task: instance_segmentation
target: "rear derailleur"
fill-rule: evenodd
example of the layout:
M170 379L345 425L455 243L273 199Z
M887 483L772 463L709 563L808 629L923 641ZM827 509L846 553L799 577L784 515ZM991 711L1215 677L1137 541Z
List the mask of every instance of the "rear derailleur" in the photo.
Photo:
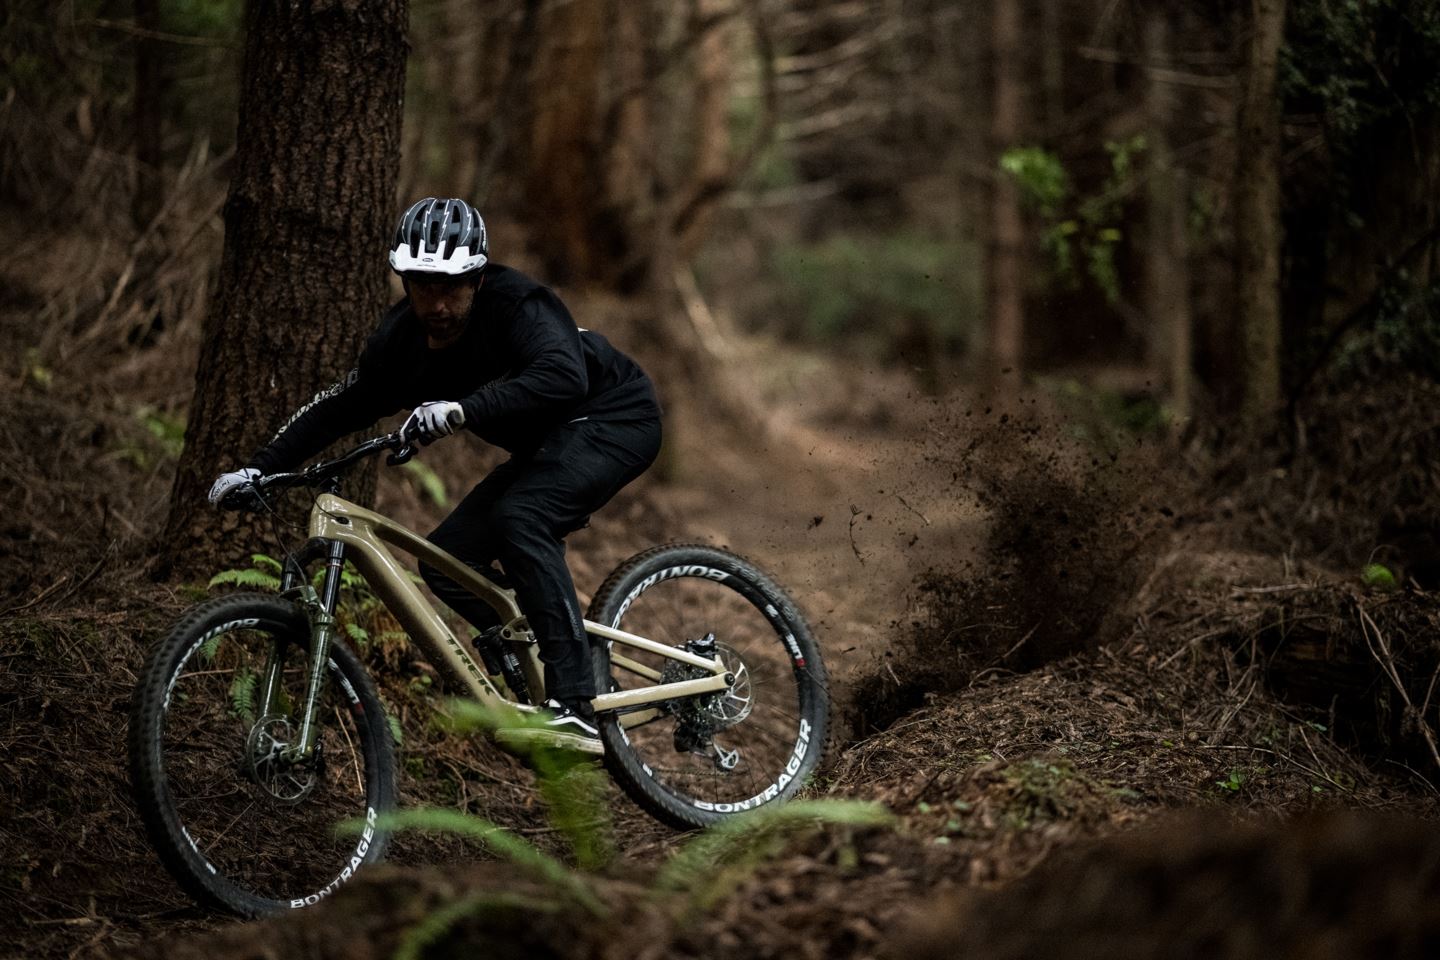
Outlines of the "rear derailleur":
M730 772L738 765L740 758L739 750L728 750L714 741L714 733L733 725L737 721L727 716L723 704L725 690L712 693L678 698L662 702L659 706L664 713L674 716L677 721L673 736L674 749L678 753L690 753L710 759L718 770ZM712 675L711 671L675 660L667 660L662 670L661 683L666 684L706 678ZM681 649L711 661L722 651L713 633L707 633L703 638L682 644Z

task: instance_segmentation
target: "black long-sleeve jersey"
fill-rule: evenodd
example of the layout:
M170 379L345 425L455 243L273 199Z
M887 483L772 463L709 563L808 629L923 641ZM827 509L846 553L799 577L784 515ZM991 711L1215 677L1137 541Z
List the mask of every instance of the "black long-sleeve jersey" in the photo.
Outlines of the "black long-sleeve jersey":
M653 385L638 365L599 334L579 328L555 293L514 269L491 262L476 293L466 330L457 342L438 351L429 348L423 324L415 315L407 297L390 308L365 346L354 369L339 382L316 394L246 464L267 473L295 468L341 436L362 429L387 415L431 401L458 401L465 414L465 426L486 441L515 453L533 449L553 426L578 419L634 421L660 416Z

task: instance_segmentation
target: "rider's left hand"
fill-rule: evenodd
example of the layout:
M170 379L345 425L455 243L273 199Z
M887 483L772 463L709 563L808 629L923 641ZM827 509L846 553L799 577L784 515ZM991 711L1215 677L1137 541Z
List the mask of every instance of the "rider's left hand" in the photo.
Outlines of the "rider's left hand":
M401 427L401 439L405 441L421 440L425 442L447 436L464 423L464 413L459 403L450 401L432 401L415 408Z

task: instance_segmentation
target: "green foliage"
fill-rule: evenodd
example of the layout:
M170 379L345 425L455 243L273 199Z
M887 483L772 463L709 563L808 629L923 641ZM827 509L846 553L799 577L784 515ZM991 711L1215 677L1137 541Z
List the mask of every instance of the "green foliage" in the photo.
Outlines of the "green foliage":
M166 458L171 460L178 459L183 450L186 422L184 418L176 414L160 411L149 405L144 405L135 410L135 416L159 443Z
M1059 157L1039 147L1014 147L1002 154L1000 169L1015 180L1028 207L1037 213L1044 225L1042 244L1051 257L1058 280L1073 287L1081 276L1075 265L1077 251L1083 264L1084 274L1113 305L1120 299L1120 279L1115 255L1124 236L1121 226L1126 216L1125 202L1136 189L1135 159L1147 148L1143 134L1124 141L1106 142L1105 149L1111 163L1107 179L1093 195L1072 194L1069 178Z
M917 326L928 331L949 351L961 351L977 338L981 315L978 271L969 268L978 262L979 252L962 244L906 231L885 234L835 233L818 242L782 245L773 250L767 269L778 294L777 313L788 318L785 331L800 339L823 343L845 338L868 340L883 352L898 334Z
M582 755L538 744L527 751L527 759L537 774L540 792L546 801L552 825L565 839L582 869L599 869L613 857L609 811L603 800L604 784L600 771ZM491 707L472 700L459 699L449 702L450 724L458 732L526 728L544 731L545 717L512 710L507 707Z
M32 347L25 350L22 372L22 382L30 382L43 389L48 390L53 380L53 373L41 360L38 349Z
M1327 135L1333 147L1345 153L1362 146L1367 133L1380 125L1440 108L1440 73L1434 66L1440 59L1440 5L1402 0L1297 0L1287 14L1286 44L1282 51L1280 74L1282 92L1291 109L1324 113Z
M253 723L255 719L255 698L258 676L243 665L235 674L230 685L229 695L233 711L247 723Z
M224 638L224 634L217 634L207 640L203 643L199 652L202 662L208 662L213 661Z
M605 866L614 854L609 835L610 818L600 773L593 761L569 752L539 745L528 753L554 828L567 840L579 869L574 870L517 835L483 818L448 809L424 808L383 815L377 821L381 829L441 832L475 839L529 874L555 896L544 900L547 910L573 905L600 919L612 912L598 894L589 872ZM887 826L894 818L879 804L849 801L815 800L765 806L724 820L683 846L657 874L651 892L655 898L680 897L684 910L703 909L725 894L795 835L827 823L856 827ZM533 899L505 893L479 893L448 903L408 930L397 957L417 957L464 919L489 910L532 910ZM447 702L448 723L458 732L544 726L542 718L461 698ZM339 830L358 833L365 824L357 819L341 824Z
M1242 769L1235 768L1230 770L1226 779L1215 781L1217 788L1232 794L1239 793L1248 779L1246 772Z
M1332 365L1337 382L1378 376L1388 371L1401 370L1410 371L1440 382L1440 282L1421 284L1406 270L1398 269L1387 277L1380 291L1375 319L1345 340Z
M342 568L340 602L336 611L336 619L348 638L362 651L377 643L382 650L408 643L408 637L404 632L393 628L394 621L389 617L383 601L373 592L368 583L348 561ZM318 590L323 583L324 567L314 573L312 584Z
M1005 151L1000 158L1000 169L1014 178L1021 190L1024 201L1046 218L1056 218L1070 191L1069 178L1059 157L1043 148L1031 146L1019 146Z
M437 507L446 507L449 501L447 489L444 482L434 470L418 459L412 459L403 465L407 479L429 498Z
M280 588L280 578L264 570L251 568L226 570L216 574L208 581L208 586L212 588L223 585L245 587L274 592Z
M1361 575L1362 582L1367 586L1379 590L1386 591L1396 589L1398 585L1395 576L1389 568L1382 564L1373 562L1366 565L1363 569Z

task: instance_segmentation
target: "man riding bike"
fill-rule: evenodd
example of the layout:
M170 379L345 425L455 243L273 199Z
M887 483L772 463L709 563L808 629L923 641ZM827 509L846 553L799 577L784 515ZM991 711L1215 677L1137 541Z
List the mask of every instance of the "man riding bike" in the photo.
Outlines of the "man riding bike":
M578 327L556 293L510 267L489 261L487 231L478 211L464 200L425 198L406 210L399 221L388 260L403 282L406 296L387 311L349 374L299 409L242 469L219 475L208 496L212 504L261 475L294 468L342 436L402 409L412 408L401 436L429 443L463 426L512 456L486 476L428 537L434 544L479 570L499 561L537 640L545 671L549 728L574 747L600 749L590 701L597 691L572 578L565 563L563 538L654 462L661 442L660 412L652 383L639 366L598 334ZM428 564L419 571L436 596L482 631L497 625L491 609Z

